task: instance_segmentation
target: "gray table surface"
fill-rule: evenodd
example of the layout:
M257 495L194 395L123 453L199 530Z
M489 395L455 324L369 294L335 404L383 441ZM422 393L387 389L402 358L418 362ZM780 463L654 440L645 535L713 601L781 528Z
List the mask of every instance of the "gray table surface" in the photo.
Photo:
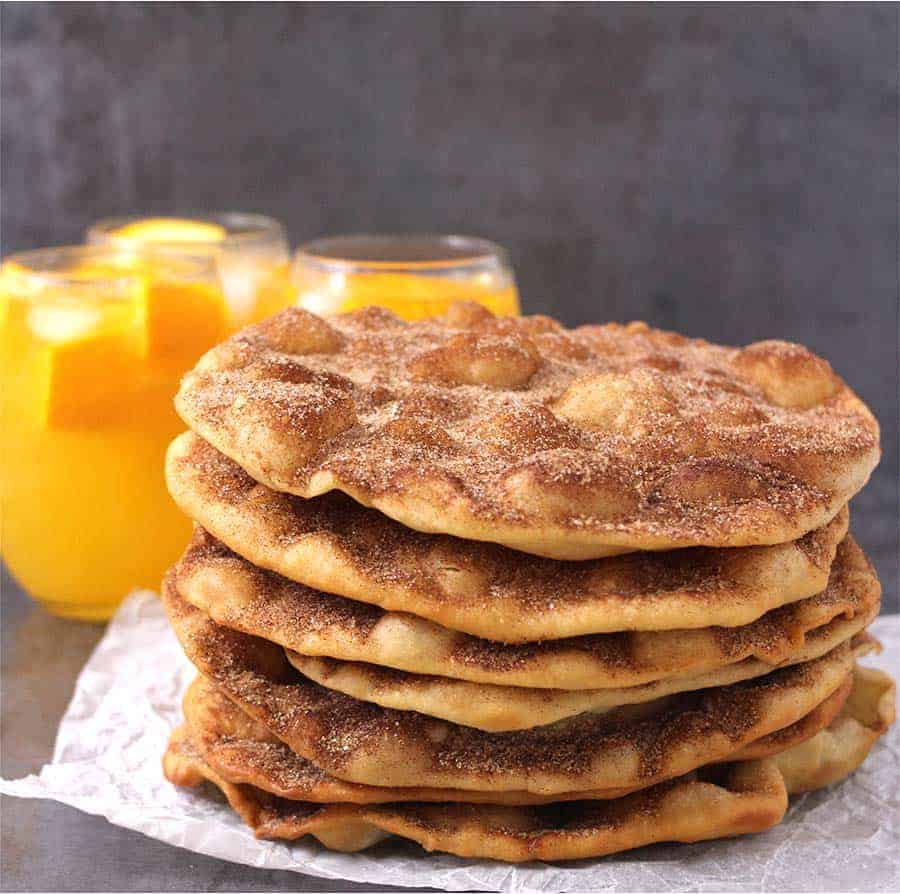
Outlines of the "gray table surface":
M311 892L377 890L367 885L323 880L291 872L261 870L199 855L172 847L52 801L1 797L0 802L0 891L261 891L278 890ZM30 600L3 567L2 584L2 654L0 772L4 778L17 778L36 771L50 759L57 727L71 696L78 673L103 633L103 626L55 619ZM412 891L381 886L378 890Z

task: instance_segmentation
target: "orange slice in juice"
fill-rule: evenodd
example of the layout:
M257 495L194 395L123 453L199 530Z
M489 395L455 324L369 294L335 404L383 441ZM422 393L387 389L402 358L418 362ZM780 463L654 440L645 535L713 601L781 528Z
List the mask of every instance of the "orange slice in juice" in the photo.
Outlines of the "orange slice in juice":
M56 302L41 302L28 309L27 321L33 341L30 359L35 390L32 395L39 423L52 428L92 427L120 421L135 414L134 396L139 388L146 347L139 307L129 302L116 303L112 306Z
M221 289L213 285L200 282L185 283L151 275L146 292L145 309L148 350L151 363L163 369L181 373L186 372L206 350L225 338L229 331L228 312Z
M140 277L143 283L139 298L142 324L145 330L146 352L149 363L154 369L180 374L190 368L202 354L228 334L228 310L221 291L214 277L208 282L201 278L189 279L192 261L162 256L156 260L127 253L127 249L110 261L80 264L78 272L83 274L113 276L123 272ZM156 223L151 219L130 226Z
M209 348L225 337L229 332L228 311L221 289L211 283L198 281L190 282L166 275L162 264L157 271L152 261L146 261L148 284L145 295L147 338L150 361L156 366L169 371L184 372ZM198 245L222 242L227 236L226 228L211 222L174 218L147 218L124 225L113 232L114 239L120 244L143 245Z

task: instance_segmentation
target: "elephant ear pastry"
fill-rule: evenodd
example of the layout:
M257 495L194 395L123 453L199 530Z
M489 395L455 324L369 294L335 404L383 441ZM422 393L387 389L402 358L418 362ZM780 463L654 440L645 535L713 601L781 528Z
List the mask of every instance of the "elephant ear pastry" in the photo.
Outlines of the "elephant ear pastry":
M488 312L453 307L447 315L408 323L382 309L370 307L324 320L295 307L244 330L207 353L183 381L175 405L188 426L268 488L309 498L337 490L415 530L489 542L556 559L590 559L631 551L705 546L728 547L785 543L827 524L864 484L879 458L879 427L869 410L824 361L800 345L777 341L759 342L737 350L632 323L566 329L547 317L496 318Z

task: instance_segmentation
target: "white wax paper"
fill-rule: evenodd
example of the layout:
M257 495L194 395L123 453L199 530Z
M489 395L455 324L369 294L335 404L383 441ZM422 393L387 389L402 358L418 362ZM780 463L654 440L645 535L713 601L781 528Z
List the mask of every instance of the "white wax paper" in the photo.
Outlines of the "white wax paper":
M393 841L359 854L331 853L310 840L289 844L256 840L228 807L203 793L177 789L162 778L161 759L170 730L180 722L180 697L194 673L166 622L162 607L153 593L135 593L123 605L79 677L73 699L61 723L52 761L39 774L12 781L0 780L0 793L17 796L54 799L179 847L252 866L295 871L327 879L452 890L541 891L767 891L900 890L900 730L896 727L882 739L861 769L840 785L796 800L782 825L760 835L688 845L661 845L598 860L558 865L533 864L514 866L425 853L412 843ZM885 653L865 661L900 676L900 617L878 619L872 630L885 644Z

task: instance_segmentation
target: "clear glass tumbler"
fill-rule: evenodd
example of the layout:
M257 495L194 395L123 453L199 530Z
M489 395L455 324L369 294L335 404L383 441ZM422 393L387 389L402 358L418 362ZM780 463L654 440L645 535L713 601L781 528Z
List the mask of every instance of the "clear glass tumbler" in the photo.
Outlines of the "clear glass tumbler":
M0 369L3 385L0 397L0 515L3 559L29 593L57 615L90 620L105 620L131 588L158 587L164 571L177 557L189 538L190 526L168 495L162 475L167 443L184 427L171 404L180 378L203 353L230 333L229 317L216 270L211 260L146 249L123 252L115 248L81 246L40 250L8 257L0 269Z
M352 235L319 239L301 246L295 254L293 273L297 303L311 311L326 315L355 309L367 305L377 305L388 308L408 320L442 314L456 300L476 301L499 315L517 315L520 309L514 275L506 251L495 243L474 237L453 235L410 234L406 235Z

